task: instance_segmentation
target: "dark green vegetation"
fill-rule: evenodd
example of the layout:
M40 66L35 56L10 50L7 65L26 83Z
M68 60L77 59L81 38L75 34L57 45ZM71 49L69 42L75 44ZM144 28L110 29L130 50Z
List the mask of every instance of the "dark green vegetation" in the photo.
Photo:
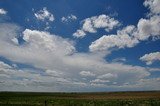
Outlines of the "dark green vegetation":
M25 92L27 93L21 92L0 92L0 106L160 106L160 92L158 91L154 92L111 92L93 93L41 93Z

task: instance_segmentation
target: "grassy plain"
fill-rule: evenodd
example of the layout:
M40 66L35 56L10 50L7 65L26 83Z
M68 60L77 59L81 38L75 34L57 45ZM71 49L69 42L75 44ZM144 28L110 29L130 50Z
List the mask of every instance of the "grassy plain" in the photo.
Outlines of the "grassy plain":
M108 92L90 93L53 93L27 92L0 92L0 106L160 106L160 91L147 91L145 92Z

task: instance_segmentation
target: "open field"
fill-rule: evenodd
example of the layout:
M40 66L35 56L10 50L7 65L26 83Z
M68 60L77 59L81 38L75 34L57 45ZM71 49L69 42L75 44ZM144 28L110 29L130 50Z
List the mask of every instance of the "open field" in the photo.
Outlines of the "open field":
M24 92L0 92L0 106L160 106L160 91L151 91L149 92L110 92L92 93L42 93Z

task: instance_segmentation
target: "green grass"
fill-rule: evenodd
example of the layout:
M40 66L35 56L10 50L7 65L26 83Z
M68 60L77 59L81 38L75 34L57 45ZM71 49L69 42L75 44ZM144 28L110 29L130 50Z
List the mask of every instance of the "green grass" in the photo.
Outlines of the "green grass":
M153 92L149 93L141 93L127 92L129 93L124 92L118 93L31 93L13 92L0 92L0 106L160 106L160 97L159 92L157 93ZM132 96L126 96L128 95L134 95ZM139 94L142 96L137 96ZM116 99L115 97L116 95Z

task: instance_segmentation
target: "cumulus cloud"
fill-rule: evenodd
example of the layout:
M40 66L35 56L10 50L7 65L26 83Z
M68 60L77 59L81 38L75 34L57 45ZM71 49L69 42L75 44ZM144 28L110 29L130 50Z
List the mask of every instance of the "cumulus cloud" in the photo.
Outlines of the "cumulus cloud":
M147 65L151 65L154 61L160 61L160 52L152 52L154 53L145 54L144 56L140 57L140 60L146 62Z
M159 2L158 0L146 0L144 3L145 6L149 6L150 12L151 13L155 13L157 14L152 15L147 19L141 18L137 24L137 26L132 25L128 25L128 26L123 28L122 30L118 30L117 33L118 34L104 35L100 38L90 44L89 48L91 52L104 51L108 51L107 53L112 51L112 50L124 48L129 48L133 47L139 43L141 41L148 40L146 39L153 38L155 40L154 38L159 38L160 34L160 15L158 14L159 12L159 7L156 6L160 3Z
M117 30L117 34L105 35L101 38L93 42L89 47L91 52L84 53L80 53L76 51L75 41L73 41L45 31L26 29L22 31L21 27L14 24L6 23L0 23L0 56L3 57L12 62L23 64L31 65L35 70L27 69L20 69L11 65L7 64L3 62L0 62L0 90L19 90L32 91L36 89L36 91L84 91L82 90L88 91L96 89L104 90L125 89L144 89L144 88L152 90L153 89L159 89L159 78L150 78L151 71L156 71L160 69L156 69L133 65L127 65L123 63L116 62L112 62L108 63L105 59L106 53L102 51L108 51L108 53L116 48L120 49L128 47L133 47L141 41L147 39L151 36L159 36L157 29L158 25L158 16L157 14L147 19L141 19L137 26L129 25L121 30ZM83 34L88 32L95 33L98 28L104 28L106 31L111 30L119 24L111 21L117 21L105 15L101 15L99 16L95 16L84 20L83 25L80 32L82 37L86 35ZM147 30L141 27L150 26L151 21L154 21L151 25L155 25L155 29ZM19 38L23 39L23 42L19 43ZM137 36L140 32L142 37ZM150 36L144 37L146 33ZM147 25L142 21L146 20Z
M160 13L160 9L159 4L160 6L160 1L158 0L145 0L144 2L144 6L149 7L149 8L151 12L151 14L159 14Z
M107 32L111 30L115 27L119 25L119 21L117 20L115 20L115 19L103 14L104 15L94 16L96 17L91 17L92 22L94 27L97 28L105 28L105 29Z
M86 18L88 19L85 19L82 27L82 30L86 31L84 32L96 33L96 29L94 27L91 19L90 18Z
M94 52L99 51L109 51L113 48L117 48L121 49L119 48L131 47L135 46L138 42L139 44L139 41L133 37L131 36L134 32L135 28L134 26L128 26L123 29L118 31L117 30L117 35L104 35L100 38L97 40L93 42L92 43L89 47L90 51Z
M0 27L1 36L0 37L0 48L1 48L0 52L1 56L7 57L7 58L12 60L13 61L17 61L17 62L33 64L33 65L38 63L39 65L44 64L44 60L51 60L50 63L51 65L53 60L54 61L56 61L58 65L59 64L64 60L61 59L57 59L61 56L70 55L75 51L74 42L67 39L64 39L58 36L49 34L49 33L35 30L31 30L27 29L24 31L23 30L22 38L23 38L25 42L21 45L15 45L12 40L13 39L17 37L19 30L18 32L19 27L15 25L9 24L1 24ZM52 59L51 58L52 56L56 57ZM10 52L11 49L14 52ZM42 67L47 67L43 65L42 65ZM54 64L56 64L55 62ZM18 58L15 58L16 57Z
M150 37L154 37L158 36L156 37L160 36L160 16L158 15L154 15L156 16L153 16L149 19L143 19L143 18L139 20L137 27L137 34L135 34L135 37L140 40L146 40Z
M152 38L160 36L160 28L159 30L160 24L160 17L158 16L153 16L149 19L140 19L138 23L137 27L130 25L126 27L121 30L118 30L116 35L103 35L102 37L95 41L89 46L91 52L92 51L101 51L106 50L111 51L109 50L115 47L119 49L121 48L130 47L128 48L133 47L139 43L141 41L147 40L149 37L153 37Z
M82 37L81 38L85 36L87 34L83 34L79 33L79 31L83 32L82 31L86 33L87 32L92 33L96 33L98 28L104 28L106 32L107 31L108 32L119 25L119 21L114 19L115 18L112 18L106 15L102 14L102 15L90 17L91 18L87 18L82 21L83 23L82 28L77 30L73 35L74 37L76 34L77 39L78 37Z
M85 89L94 87L101 84L105 79L108 86L112 86L113 82L117 82L117 85L120 85L126 83L126 81L131 83L135 83L139 80L145 78L151 74L147 71L151 69L138 66L127 65L119 63L107 63L101 54L87 53L77 53L73 41L69 40L47 32L27 29L22 32L21 36L24 40L24 42L20 44L16 44L11 40L18 37L19 29L21 29L17 26L12 24L0 24L0 32L2 36L0 36L0 56L4 57L9 60L13 61L17 63L26 64L32 65L34 67L43 70L42 76L38 71L36 75L38 79L33 79L34 76L30 76L33 78L26 78L28 75L23 74L25 79L23 80L19 80L13 81L8 79L8 82L10 82L10 86L15 83L18 84L26 84L26 90L29 86L34 89L35 86L41 86L45 89L50 89L54 87L61 91L65 91L66 89L71 90L77 90L78 88ZM3 83L3 89L9 88L7 83ZM3 74L3 76L8 76L8 74ZM4 80L8 78L0 77ZM23 69L19 72L23 73ZM98 82L97 78L99 80L99 84ZM13 89L18 89L17 87ZM86 78L87 80L82 79ZM22 85L17 85L20 86Z
M51 35L50 33L41 31L33 30L26 29L23 33L24 37L23 35L23 38L26 42L27 43L36 49L36 48L38 49L40 47L52 52L56 51L56 52L60 53L64 53L64 55L68 55L73 53L71 52L74 52L75 49L71 42L68 42L70 41L66 39L65 41L63 38L62 38L55 35Z
M73 36L78 38L82 38L87 34L82 30L77 30L74 34L73 32Z
M160 28L159 30L160 24L160 7L159 9L160 1L158 0L145 0L144 2L144 6L148 7L150 10L149 14L151 14L148 19L141 18L138 23L137 26L137 34L135 34L135 37L140 40L146 40L151 37L154 39L155 38L159 38L160 34Z
M40 10L34 14L37 19L43 21L47 20L50 21L54 21L54 17L53 14L52 14L48 11L46 7L45 7L41 10Z
M45 25L44 28L45 26L44 30L47 30L51 28L50 23L54 21L55 19L53 14L48 11L46 7L42 8L44 9L38 11L34 13L34 15L38 21L39 22L41 22ZM34 9L33 10L34 12ZM45 23L46 24L44 24L44 23Z
M75 15L71 14L71 15L66 16L68 17L62 17L61 20L64 24L65 23L72 21L77 20L77 17Z
M6 12L3 8L0 8L0 14L4 15L7 14L7 10Z

